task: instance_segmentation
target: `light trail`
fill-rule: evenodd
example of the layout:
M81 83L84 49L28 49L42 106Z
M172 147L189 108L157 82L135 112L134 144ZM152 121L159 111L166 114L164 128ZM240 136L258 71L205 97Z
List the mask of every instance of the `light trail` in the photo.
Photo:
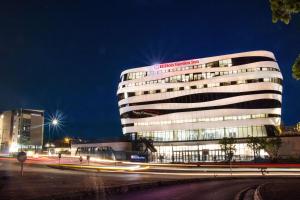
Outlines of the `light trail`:
M103 170L120 171L133 171L146 170L149 168L147 167L142 167L138 165L136 166L91 166L83 165L59 164L52 164L48 166L51 166L59 168L73 169L86 170Z
M221 167L182 167L178 166L186 166L181 164L171 167L169 167L174 165L167 164L169 166L163 164L158 166L154 164L146 164L137 163L134 165L133 163L127 164L126 162L122 162L109 160L95 159L95 161L100 161L106 163L91 162L90 165L86 165L86 163L80 165L76 157L66 157L60 161L65 163L58 165L58 158L50 156L41 156L38 158L29 158L25 163L38 164L52 166L59 168L79 170L93 170L98 172L121 173L129 173L151 175L179 176L196 177L204 176L211 177L226 177L230 176L235 177L258 176L262 176L262 172L265 176L300 176L300 167L288 167L290 168L282 167L271 167L263 168L263 173L261 167L237 167L230 169L227 164L227 168ZM16 161L12 158L0 158L0 160L7 160Z
M258 176L300 176L300 169L291 169L284 168L282 169L274 168L266 169L263 173L260 169L256 169L250 168L246 170L242 168L230 171L230 168L220 170L219 168L213 169L216 171L210 170L212 171L196 171L194 170L190 172L173 172L176 170L169 170L169 172L149 171L150 170L155 170L146 166L144 167L138 165L134 166L89 166L83 165L85 166L75 165L59 165L55 164L54 167L60 167L65 169L86 170L95 170L99 172L122 173L132 173L136 174L155 175L179 176L188 176L186 177L195 176L200 176L223 177L235 177Z
M223 168L185 168L176 168L166 167L162 168L158 167L151 167L150 169L158 170L177 171L189 171L193 172L197 171L202 172L222 172L233 171L237 172L244 171L261 172L261 168L246 168L242 167L240 168L236 167L231 169L229 167ZM300 172L300 168L264 168L268 171L289 171Z

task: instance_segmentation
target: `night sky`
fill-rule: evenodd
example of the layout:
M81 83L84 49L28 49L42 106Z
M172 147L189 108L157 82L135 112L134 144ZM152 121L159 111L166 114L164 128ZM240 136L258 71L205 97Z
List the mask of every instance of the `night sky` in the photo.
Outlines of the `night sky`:
M121 129L116 94L120 73L127 68L143 66L158 63L226 54L255 50L268 50L274 52L282 71L284 78L283 111L283 119L285 124L290 125L300 121L300 81L293 80L291 73L291 65L300 52L300 15L294 17L289 25L281 23L273 24L268 0L237 1L199 1L159 0L81 1L71 0L67 1L59 0L13 1L0 1L0 110L7 110L20 107L24 108L45 109L48 115L59 110L65 115L64 126L61 130L54 133L53 137L61 137L65 135L89 138L104 138L121 136Z

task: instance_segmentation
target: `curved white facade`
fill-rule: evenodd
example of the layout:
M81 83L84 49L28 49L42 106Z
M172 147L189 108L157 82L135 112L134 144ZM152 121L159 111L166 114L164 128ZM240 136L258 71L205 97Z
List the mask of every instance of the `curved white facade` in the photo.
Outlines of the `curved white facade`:
M122 128L124 134L132 134L138 137L144 137L153 139L159 150L164 145L171 147L176 142L176 146L183 142L188 145L195 146L195 141L212 141L226 137L245 138L249 136L262 137L274 135L276 131L275 127L280 125L282 92L282 75L273 53L266 51L254 51L241 53L182 61L130 69L122 72L117 94L118 94ZM174 161L174 154L171 159Z

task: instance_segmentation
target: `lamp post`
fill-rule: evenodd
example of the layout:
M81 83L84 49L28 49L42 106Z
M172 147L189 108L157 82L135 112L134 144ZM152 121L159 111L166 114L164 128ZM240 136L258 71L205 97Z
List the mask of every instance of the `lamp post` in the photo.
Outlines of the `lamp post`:
M49 127L48 138L48 143L49 145L46 144L46 148L48 145L48 155L50 155L50 147L52 144L50 142L50 136L51 126L55 127L59 126L59 122L60 123L58 119L56 118L55 118L51 119L52 120L48 123Z
M53 118L53 120L52 118L49 124L49 129L48 138L48 142L50 142L50 134L51 126L55 127L59 126L59 122L60 123L58 119L57 118Z

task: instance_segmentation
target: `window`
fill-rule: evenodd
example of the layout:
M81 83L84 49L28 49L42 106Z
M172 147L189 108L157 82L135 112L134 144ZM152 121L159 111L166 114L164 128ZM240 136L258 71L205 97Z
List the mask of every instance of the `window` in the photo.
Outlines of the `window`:
M225 60L220 60L219 62L219 66L222 67L231 67L232 66L232 62L231 59L227 59Z
M232 58L232 65L236 66L237 65L241 65L248 64L256 62L267 61L276 61L272 58L259 56L249 56L247 57L242 57Z
M118 93L118 99L119 101L123 99L124 99L124 93L120 93L119 95Z
M213 62L208 63L207 62L206 67L210 68L210 67L214 68L215 67L219 67L219 62L217 61L215 61Z
M227 86L231 84L227 82L222 82L221 84L220 82L220 86Z
M128 74L124 74L123 80L125 81L128 80L128 78L127 80Z
M133 92L129 92L127 93L128 97L136 96L135 95L135 93Z

